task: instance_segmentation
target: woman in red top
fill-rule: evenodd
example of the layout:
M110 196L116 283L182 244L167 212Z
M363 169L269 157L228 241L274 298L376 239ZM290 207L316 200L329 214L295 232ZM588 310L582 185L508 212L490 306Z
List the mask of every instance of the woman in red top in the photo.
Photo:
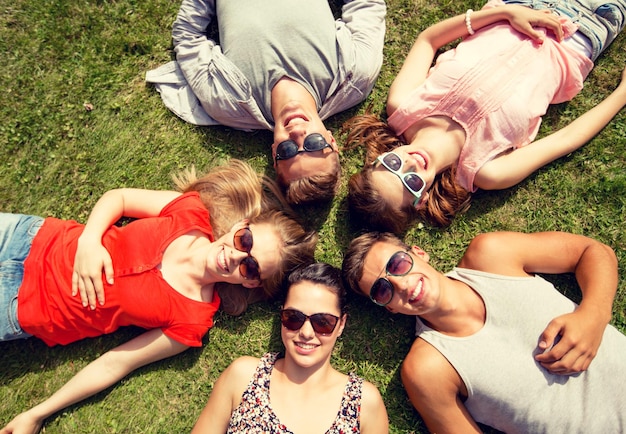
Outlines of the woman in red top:
M13 419L1 432L37 432L48 416L110 386L138 367L179 353L191 346L201 346L202 338L213 324L213 316L220 305L220 293L230 301L229 312L239 313L245 310L246 302L260 296L234 295L237 287L269 297L276 292L286 272L301 263L312 260L317 235L305 230L264 193L263 182L275 192L273 182L261 179L246 163L233 160L198 180L191 171L176 180L182 192L124 189L110 190L96 203L86 225L56 219L0 213L0 299L3 315L0 319L0 340L39 337L49 345L66 344L84 338L112 332L121 326L132 325L148 329L145 333L104 354L86 367L48 399ZM123 216L138 219L120 227L113 225ZM214 240L214 227L219 238Z

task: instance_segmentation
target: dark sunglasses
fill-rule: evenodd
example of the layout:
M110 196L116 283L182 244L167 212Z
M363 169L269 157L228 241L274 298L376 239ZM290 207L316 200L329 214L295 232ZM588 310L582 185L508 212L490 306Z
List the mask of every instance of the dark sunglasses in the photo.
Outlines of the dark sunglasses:
M233 239L233 246L239 251L246 252L248 256L242 259L239 265L239 272L246 280L256 280L260 281L260 269L258 261L250 254L253 244L253 238L251 230L247 228L242 228L235 232Z
M385 276L377 279L371 287L369 296L374 303L380 306L385 306L391 302L394 292L394 288L392 283L386 277L390 275L395 276L403 276L409 273L413 267L414 264L412 256L406 251L398 251L391 256L385 267Z
M334 330L339 320L339 317L328 313L316 313L312 315L306 315L300 311L293 309L282 309L280 313L281 322L284 327L291 331L296 331L300 329L308 318L315 333L324 335L331 334Z
M313 133L305 137L303 145L303 150L298 150L299 146L292 140L285 140L277 145L275 161L290 159L303 152L315 152L331 146L320 133Z
M423 178L415 172L400 173L403 166L403 160L399 155L393 152L389 152L378 157L377 160L389 171L397 176L402 182L405 187L415 198L413 202L414 207L418 204L422 196L426 184Z

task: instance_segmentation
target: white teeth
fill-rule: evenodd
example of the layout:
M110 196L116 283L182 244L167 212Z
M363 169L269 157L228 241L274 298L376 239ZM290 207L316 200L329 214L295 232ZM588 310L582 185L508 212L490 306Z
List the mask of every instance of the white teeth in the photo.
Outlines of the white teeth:
M301 115L297 115L287 119L286 123L285 121L285 126L287 126L293 123L302 123L307 121L308 120Z
M422 290L423 285L423 281L421 278L418 282L418 284L414 291L412 295L409 299L409 302L412 302L418 297Z
M229 271L226 259L225 249L223 248L219 255L218 256L218 262L222 268L223 268L227 271Z
M418 159L421 161L422 166L425 167L426 163L425 159L422 157L420 155Z
M420 154L418 153L411 154L414 159L415 159L416 163L422 167L422 168L426 169L426 161L424 157Z
M301 348L306 349L312 349L316 348L316 345L310 344L300 343L296 343L295 345Z

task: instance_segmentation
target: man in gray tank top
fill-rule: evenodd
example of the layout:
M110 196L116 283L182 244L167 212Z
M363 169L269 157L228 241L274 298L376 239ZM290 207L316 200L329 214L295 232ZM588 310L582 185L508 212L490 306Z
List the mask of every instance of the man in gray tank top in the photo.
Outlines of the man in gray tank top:
M387 233L367 233L353 240L344 258L343 273L348 283L355 291L392 312L416 316L417 337L402 365L402 380L409 397L431 432L442 432L480 433L478 422L508 433L626 433L626 336L609 324L618 278L616 255L610 247L584 236L557 232L529 233L497 232L476 236L457 265L450 273L442 274L428 264L429 255L417 246L409 247L394 235ZM574 273L582 294L582 300L578 306L537 273Z
M338 187L340 169L337 144L332 134L324 125L324 120L363 101L372 89L381 67L384 40L386 7L384 0L344 0L340 19L335 20L327 0L232 0L217 2L213 0L184 0L173 27L173 39L176 60L146 73L146 80L155 85L167 107L184 120L197 125L223 125L245 130L264 129L273 130L272 158L279 182L286 191L287 200L294 204L330 200ZM207 36L207 29L213 20L217 20L220 44Z

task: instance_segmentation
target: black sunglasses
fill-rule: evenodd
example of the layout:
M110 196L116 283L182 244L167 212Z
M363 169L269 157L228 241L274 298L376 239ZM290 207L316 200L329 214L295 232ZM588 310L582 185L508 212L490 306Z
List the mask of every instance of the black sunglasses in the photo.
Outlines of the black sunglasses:
M282 309L280 313L281 322L284 327L291 331L296 331L300 329L308 318L315 333L324 335L331 334L334 330L339 320L339 317L328 313L317 313L310 315L306 315L300 311L293 309Z
M391 256L385 267L385 276L377 279L371 287L369 296L374 303L380 306L385 306L391 302L394 292L394 288L392 283L386 277L390 275L395 276L403 276L409 273L413 267L414 264L412 256L406 251L398 251Z
M414 208L419 202L426 184L423 178L415 172L411 172L401 173L401 171L403 164L402 158L394 152L389 152L378 157L377 161L381 162L386 169L397 176L402 182L405 187L415 197L413 204Z
M256 280L260 281L260 269L258 261L250 254L253 244L253 238L251 230L247 228L242 228L235 232L233 239L233 246L239 251L246 252L248 256L242 259L239 265L239 272L246 280Z
M299 146L292 140L285 140L277 145L275 161L290 159L303 152L315 152L331 146L320 133L313 133L305 137L303 145L303 150L298 150Z

